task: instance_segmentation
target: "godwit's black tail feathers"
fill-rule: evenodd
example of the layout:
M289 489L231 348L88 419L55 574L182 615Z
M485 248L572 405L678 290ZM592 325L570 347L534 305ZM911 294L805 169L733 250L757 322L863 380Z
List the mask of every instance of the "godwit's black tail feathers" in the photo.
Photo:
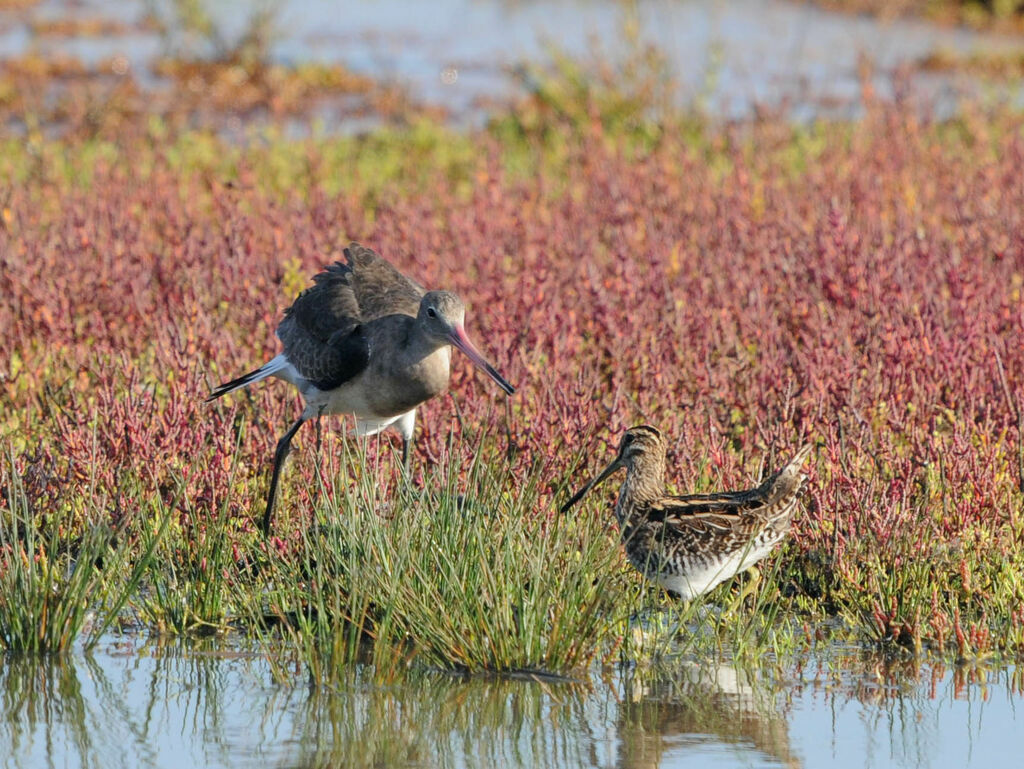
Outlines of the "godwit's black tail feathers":
M228 393L246 386L252 382L257 380L259 371L258 369L225 383L219 385L211 391L210 395L206 398L206 402L210 402Z
M273 375L286 368L289 364L287 358L283 355L278 355L266 364L259 368L218 386L211 391L210 395L206 398L206 402L212 401L226 394ZM285 378L288 378L286 373Z

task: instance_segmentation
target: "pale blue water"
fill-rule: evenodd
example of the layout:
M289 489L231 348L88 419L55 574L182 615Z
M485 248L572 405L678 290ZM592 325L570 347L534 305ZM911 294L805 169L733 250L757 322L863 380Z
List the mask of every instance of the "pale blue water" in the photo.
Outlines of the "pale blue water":
M667 57L681 102L699 104L712 115L731 117L750 115L758 106L784 110L797 119L816 114L856 114L860 103L859 60L872 61L871 85L882 96L892 95L895 71L935 50L980 51L996 48L1022 50L1021 40L907 20L885 22L823 11L811 5L773 0L642 0L633 4L604 0L432 0L426 3L403 0L282 0L266 4L277 9L272 55L280 61L339 61L358 71L406 85L415 99L447 107L456 121L480 116L479 100L507 98L520 87L507 71L518 63L543 61L551 43L573 56L614 60L623 53L625 21L634 19L640 40L656 45ZM0 13L0 56L34 51L71 53L91 63L123 55L145 82L148 63L168 45L181 45L181 38L164 43L154 32L139 32L99 39L33 38L24 14ZM917 73L910 76L914 94L940 110L952 110L963 93L1021 100L1020 84L991 87L961 75ZM112 17L130 22L141 18L147 4L137 0L110 3L99 0L44 0L27 18L45 18L67 15ZM236 39L259 0L203 0L226 40Z
M1001 767L1018 765L1024 719L1020 674L1013 667L961 675L933 665L892 666L852 649L829 650L824 658L804 657L770 671L716 663L679 662L659 668L599 673L579 684L514 680L461 680L438 673L418 673L388 684L376 684L365 669L356 669L337 688L312 691L300 681L276 684L265 661L218 642L164 645L109 641L90 655L76 653L65 663L6 658L0 667L0 759L6 767L263 767L267 766L542 767Z

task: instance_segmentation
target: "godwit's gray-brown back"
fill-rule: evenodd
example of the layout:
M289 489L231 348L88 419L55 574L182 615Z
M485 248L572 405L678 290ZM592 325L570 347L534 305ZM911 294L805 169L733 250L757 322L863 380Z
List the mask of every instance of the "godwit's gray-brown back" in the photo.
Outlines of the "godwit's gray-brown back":
M621 467L628 471L614 508L627 558L645 577L687 600L707 592L720 583L753 566L784 539L789 530L805 477L800 470L812 447L805 444L783 469L755 488L741 491L674 496L664 493L665 443L659 430L645 425L629 429L621 439L616 458L562 507L564 513L599 483Z
M299 295L276 330L284 350L265 365L214 389L208 401L271 376L286 380L298 388L306 403L302 414L278 442L262 528L269 532L281 466L294 436L303 422L328 414L353 414L358 435L371 435L393 425L403 438L403 463L408 469L416 406L446 390L450 373L450 348L455 345L511 395L515 390L483 357L467 337L464 327L465 307L457 295L446 291L426 291L370 249L354 242L344 250L345 261L330 265L313 278L314 284Z

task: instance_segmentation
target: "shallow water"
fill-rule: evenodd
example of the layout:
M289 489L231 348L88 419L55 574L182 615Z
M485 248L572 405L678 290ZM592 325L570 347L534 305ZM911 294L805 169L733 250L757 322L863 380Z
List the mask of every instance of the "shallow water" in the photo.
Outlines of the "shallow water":
M797 119L823 114L853 115L860 109L864 61L872 62L868 79L879 95L892 95L894 72L938 49L962 52L1023 48L1020 40L911 20L886 21L827 12L807 4L767 0L646 0L633 4L639 39L655 44L666 56L682 102L698 103L712 115L734 117L749 115L759 107L782 109ZM611 0L436 0L426 4L398 0L280 0L271 52L276 60L341 62L360 72L405 84L416 100L446 107L455 121L480 119L480 101L509 97L520 87L507 73L518 63L544 61L552 43L571 55L615 59L624 49L625 4ZM123 55L144 83L152 57L181 40L163 42L155 32L144 30L98 38L33 37L28 21L70 15L88 18L110 18L112 5L100 0L45 0L27 14L0 13L0 57L30 52L74 54L90 64ZM1021 100L1020 85L990 87L964 76L918 72L908 76L915 94L943 112L952 109L963 92ZM205 0L225 39L238 38L256 2ZM131 24L141 18L147 5L136 0L117 3L116 18Z
M832 649L759 670L723 663L678 662L658 667L599 673L582 682L493 679L464 680L441 673L419 672L387 684L376 684L366 669L356 668L333 690L275 683L266 660L219 641L162 645L110 639L91 654L76 653L64 661L7 657L0 668L0 758L7 767L349 766L464 767L676 767L824 766L853 767L1005 766L1019 749L1024 716L1019 669L953 670L931 664L889 663L852 648Z

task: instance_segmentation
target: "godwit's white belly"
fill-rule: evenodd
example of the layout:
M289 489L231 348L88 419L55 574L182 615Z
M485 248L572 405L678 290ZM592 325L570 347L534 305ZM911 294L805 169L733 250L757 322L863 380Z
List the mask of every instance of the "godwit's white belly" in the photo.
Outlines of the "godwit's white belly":
M415 408L403 413L385 416L375 413L367 397L367 388L362 375L357 376L351 380L332 390L326 391L321 390L294 372L287 373L294 373L296 379L288 379L298 386L306 402L303 416L309 420L323 415L348 414L355 417L355 435L373 435L393 425L407 440L412 437L415 420Z
M380 415L374 414L366 396L366 390L361 381L362 377L358 376L353 379L332 390L322 391L310 383L301 389L306 402L305 414L309 417L332 414L351 414L359 418L366 418L377 419Z

